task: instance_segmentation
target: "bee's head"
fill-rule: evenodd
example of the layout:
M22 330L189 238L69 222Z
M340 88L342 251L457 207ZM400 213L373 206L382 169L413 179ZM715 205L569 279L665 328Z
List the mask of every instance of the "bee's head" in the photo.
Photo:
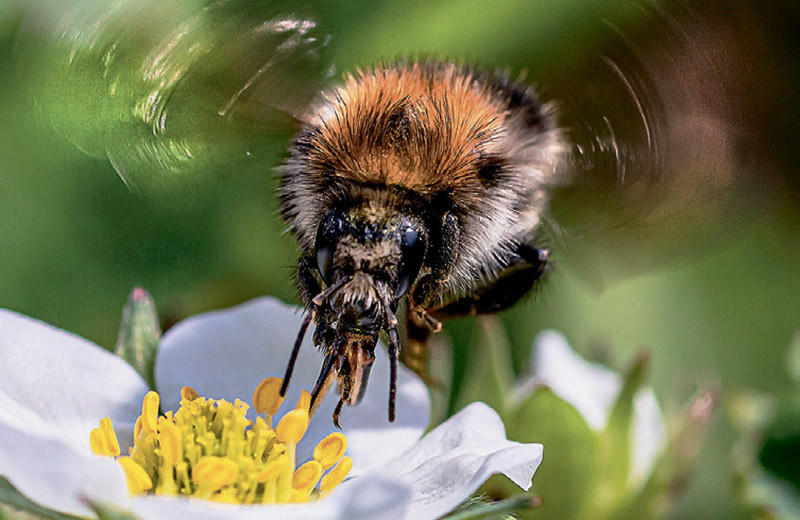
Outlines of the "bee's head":
M405 294L415 281L424 262L428 235L427 228L422 220L411 214L366 204L357 206L334 208L325 215L318 227L315 246L318 267L323 280L329 285L348 279L332 300L345 324L349 322L356 328L369 328L379 326L383 313L381 309L382 291L386 293L393 303Z

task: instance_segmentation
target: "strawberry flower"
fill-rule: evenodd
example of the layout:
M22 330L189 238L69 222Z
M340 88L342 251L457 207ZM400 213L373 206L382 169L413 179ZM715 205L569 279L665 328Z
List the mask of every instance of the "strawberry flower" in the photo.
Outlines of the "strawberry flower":
M484 404L474 403L420 439L428 424L429 398L424 384L410 372L401 368L398 380L398 412L395 424L386 422L387 389L379 383L389 380L386 353L379 349L372 381L361 404L345 410L342 421L348 456L352 462L348 480L307 503L268 505L232 504L178 496L130 493L123 457L134 444L134 429L139 440L143 426L135 426L144 402L155 394L139 374L120 358L83 339L40 322L9 311L0 311L0 472L21 494L45 508L72 515L95 516L90 504L108 505L127 510L143 520L161 518L280 518L285 519L436 518L452 510L493 473L503 473L525 490L541 460L542 445L508 442L501 419ZM300 318L294 310L271 298L261 298L231 309L196 316L176 325L163 337L155 358L155 388L166 417L181 408L182 387L191 387L199 395L230 403L249 398L262 379L282 374ZM329 398L299 436L291 436L298 466L315 458L314 449L335 430L329 418L335 403ZM309 344L302 347L286 402L302 402L301 386L314 381L321 360L318 352ZM240 422L256 425L258 415L253 407L235 405ZM111 446L106 457L91 454L99 446ZM290 415L291 409L275 414L275 425ZM196 399L195 394L184 389L184 402ZM89 433L97 429L93 444ZM314 496L311 486L303 489Z

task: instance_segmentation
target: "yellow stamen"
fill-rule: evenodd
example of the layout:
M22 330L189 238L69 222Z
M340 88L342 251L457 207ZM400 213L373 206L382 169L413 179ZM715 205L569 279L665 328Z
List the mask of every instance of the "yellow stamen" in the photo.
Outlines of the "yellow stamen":
M288 457L285 455L281 455L273 461L267 463L259 473L256 478L257 482L262 483L275 478L279 476L281 472L283 472L288 465Z
M159 395L153 391L149 391L143 399L142 408L142 428L148 433L155 433L157 428L157 423L160 400Z
M221 503L238 504L239 501L236 495L236 490L232 488L228 488L223 490L216 494L211 497L212 501Z
M313 459L319 462L325 470L331 467L337 463L345 453L347 446L347 439L341 432L333 432L327 436L317 444L313 451Z
M303 389L296 405L295 410L303 410L307 412L310 410L311 396L309 392Z
M261 381L256 388L253 395L253 405L257 413L261 414L265 413L271 416L275 415L278 411L285 397L279 396L279 391L283 381L281 378L271 377Z
M107 445L112 456L120 456L120 446L110 418L104 417L100 422L100 427Z
M101 430L98 428L93 428L90 433L90 446L91 450L95 455L102 456L111 456L108 452L107 447L103 438Z
M165 462L173 466L178 464L182 459L181 433L179 427L172 422L162 419L159 423L157 439L160 447L160 452L161 456Z
M294 472L291 485L293 489L303 491L307 493L316 486L323 474L323 466L318 462L313 460L307 462L301 466Z
M295 409L286 414L273 430L270 412L277 412L274 400L279 388L280 379L253 393L259 408L266 406L265 414L252 421L247 418L248 405L237 399L232 402L201 397L189 387L182 388L180 407L175 413L168 411L159 416L160 397L152 391L143 398L142 411L134 426L134 446L130 448L128 457L119 457L119 445L110 420L106 418L89 434L92 452L105 456L116 456L124 470L131 494L180 495L241 504L278 503L314 499L325 494L316 491L324 471L334 465L347 447L346 439L339 433L329 435L314 450L315 459L296 469L296 447L308 428L310 396L307 391L302 393ZM348 469L345 457L322 481L327 491L343 480Z
M239 500L236 496L236 490L232 488L227 488L229 489L224 489L215 495L211 497L211 502L219 502L223 504L238 504Z
M208 492L215 492L233 483L239 472L239 468L235 462L227 458L212 456L205 456L198 461L192 472L192 482L198 484L199 488ZM203 496L199 491L198 496Z
M298 410L296 409L289 412L281 418L275 430L279 441L286 443L290 442L295 444L300 441L308 428L309 420L309 416L307 410Z
M130 457L119 457L117 460L123 468L125 472L129 492L133 495L141 494L152 488L153 484L151 479L145 470Z
M99 428L94 428L90 433L90 446L93 453L100 456L107 456L116 457L120 455L120 447L110 419L107 417L101 419Z
M139 415L135 423L134 428L134 440L139 438L143 428L143 424L142 417L143 416Z
M289 502L292 503L303 503L309 501L309 492L292 488L290 491Z
M200 397L199 393L193 388L189 386L185 386L181 388L181 399L189 401L192 401Z
M344 456L339 462L339 463L324 476L320 484L320 490L322 493L326 493L332 490L340 484L346 477L352 468L352 459L348 456Z

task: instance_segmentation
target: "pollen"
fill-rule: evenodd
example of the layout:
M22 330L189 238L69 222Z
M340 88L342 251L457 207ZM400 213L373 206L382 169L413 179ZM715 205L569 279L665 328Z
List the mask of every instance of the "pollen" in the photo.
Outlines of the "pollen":
M278 440L285 443L292 443L297 444L304 435L309 424L309 416L307 411L302 410L294 410L289 412L281 419L276 428L276 432Z
M323 473L323 466L318 462L313 460L307 462L298 468L294 473L292 479L292 488L296 490L310 492L317 484L321 478Z
M347 444L347 439L341 432L334 432L325 437L315 448L313 452L313 459L319 462L325 470L330 468L342 458L346 450Z
M271 377L263 380L255 389L253 397L253 403L254 407L259 414L265 413L271 416L276 414L282 403L284 398L279 393L282 382L282 378Z
M344 480L353 464L345 455L347 439L339 432L328 435L314 448L312 459L297 467L296 448L308 429L310 397L304 390L295 408L284 415L273 430L271 417L278 412L283 400L278 394L282 381L278 378L267 378L258 385L253 396L253 406L259 414L254 421L247 418L248 404L238 399L232 403L222 399L206 398L190 387L182 387L180 405L177 411L160 413L160 396L155 392L148 392L143 399L141 413L134 426L134 444L127 456L120 456L120 446L110 418L102 418L99 427L90 431L90 444L93 453L99 456L116 458L123 471L131 494L179 495L220 502L243 504L257 504L303 502L324 496Z
M93 454L105 456L111 456L115 457L120 455L120 446L112 424L110 418L103 418L100 422L99 428L93 429L90 433L90 444Z
M117 460L124 470L129 490L132 495L142 494L153 487L151 478L143 468L129 457L119 457Z
M337 487L346 477L352 468L352 459L348 456L342 458L330 472L324 476L321 482L320 490L323 494L331 491Z

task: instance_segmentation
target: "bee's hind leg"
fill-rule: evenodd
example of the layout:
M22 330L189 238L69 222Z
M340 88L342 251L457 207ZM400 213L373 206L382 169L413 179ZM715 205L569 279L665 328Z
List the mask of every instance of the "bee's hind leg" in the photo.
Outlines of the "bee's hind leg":
M500 272L496 280L480 288L473 294L458 298L437 308L427 311L433 317L440 320L453 317L496 313L511 307L528 294L534 288L544 275L547 264L548 250L534 247L525 243L517 247L516 256L504 270Z
M436 321L463 316L497 313L514 305L531 291L545 274L548 256L548 250L522 243L517 249L516 255L494 281L478 289L475 293L455 299L440 306L427 309L426 314ZM432 328L419 323L410 315L407 319L407 341L402 358L403 363L428 383L432 382L428 374L428 342Z

